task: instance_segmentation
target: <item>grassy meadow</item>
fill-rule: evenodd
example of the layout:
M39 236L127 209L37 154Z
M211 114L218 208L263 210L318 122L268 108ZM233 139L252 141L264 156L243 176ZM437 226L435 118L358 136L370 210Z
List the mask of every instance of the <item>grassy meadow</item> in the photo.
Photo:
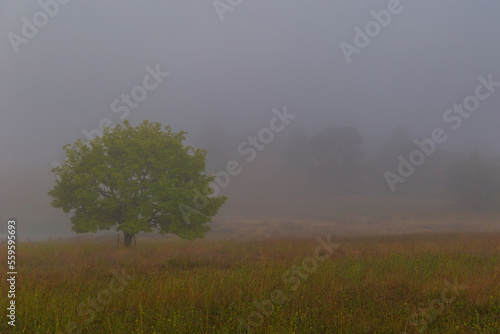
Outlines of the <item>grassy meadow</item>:
M5 319L0 323L0 333L183 333L405 333L500 333L500 234L444 233L424 233L398 236L332 237L330 244L337 243L338 247L328 247L327 235L320 236L321 242L314 237L285 237L250 239L208 239L191 242L176 239L150 240L138 238L137 249L118 249L112 240L69 242L59 241L22 243L18 245L17 259L16 324L14 331ZM1 270L1 308L6 314L6 248L4 243L0 248Z

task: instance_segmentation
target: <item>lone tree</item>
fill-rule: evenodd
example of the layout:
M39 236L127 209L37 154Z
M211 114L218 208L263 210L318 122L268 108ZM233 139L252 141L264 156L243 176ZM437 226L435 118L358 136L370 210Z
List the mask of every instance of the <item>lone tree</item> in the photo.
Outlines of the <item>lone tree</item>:
M63 148L66 152L66 160L64 164L51 170L58 176L55 187L47 194L53 197L52 206L60 208L66 213L71 213L72 230L78 233L95 232L114 228L124 233L124 245L130 247L134 235L140 232L152 232L156 230L161 234L172 233L186 239L202 238L211 228L207 225L227 198L223 196L215 196L209 184L216 177L205 174L205 163L206 151L183 145L186 132L173 132L170 126L166 126L163 131L160 123L145 121L137 127L132 127L126 119L122 125L118 125L113 128L105 128L102 136L89 140L79 140L71 145L67 144ZM199 198L201 194L203 190L203 205L197 205L195 210L189 206L195 198ZM189 215L181 208L190 207Z

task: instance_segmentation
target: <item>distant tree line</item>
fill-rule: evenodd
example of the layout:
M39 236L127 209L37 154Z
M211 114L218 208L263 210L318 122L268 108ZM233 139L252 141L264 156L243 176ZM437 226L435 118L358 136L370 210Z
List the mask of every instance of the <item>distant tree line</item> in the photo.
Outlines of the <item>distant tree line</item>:
M309 137L303 128L297 126L286 135L282 150L277 152L281 156L283 168L306 176L318 192L335 195L363 195L406 196L418 194L435 194L444 195L456 202L460 207L478 211L489 209L497 205L500 195L500 158L496 160L488 160L477 151L467 156L462 153L452 152L436 147L431 154L425 157L425 162L414 168L414 172L402 182L397 185L397 190L392 193L384 174L388 171L397 171L401 161L401 156L407 158L409 153L420 148L416 142L423 142L419 138L415 138L403 127L397 127L368 160L365 156L363 149L363 137L359 131L352 126L345 127L327 127ZM235 152L236 145L230 145L231 138L218 121L212 120L205 123L199 134L200 145L208 150L207 163L208 169L219 170Z
M388 140L381 145L373 157L368 160L364 159L362 146L364 137L353 127L329 127L309 138L303 129L297 128L291 132L283 157L283 166L289 169L307 171L310 175L311 181L316 183L322 191L332 194L342 195L351 194L403 196L423 189L439 191L445 191L460 207L476 211L481 211L493 208L499 203L500 193L500 159L488 160L477 151L467 156L437 148L415 172L402 183L394 194L390 193L384 173L389 170L396 170L400 161L400 157L418 148L415 141L403 127L396 128Z

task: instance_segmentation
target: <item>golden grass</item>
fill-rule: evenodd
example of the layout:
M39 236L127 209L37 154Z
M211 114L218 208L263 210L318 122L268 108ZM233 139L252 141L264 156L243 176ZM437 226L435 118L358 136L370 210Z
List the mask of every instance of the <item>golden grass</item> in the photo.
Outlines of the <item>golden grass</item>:
M500 326L500 234L434 234L334 238L341 246L324 262L317 261L317 267L309 273L287 274L294 266L301 265L313 257L319 242L313 237L219 240L210 239L191 242L176 240L138 240L137 249L117 249L115 242L53 242L23 243L18 246L17 323L15 331L3 320L0 324L0 333L63 333L68 323L73 322L85 333L237 333L241 321L254 324L253 333L387 333L418 333L418 317L412 316L440 300L447 283L464 285L454 300L437 313L430 312L426 331L430 333L497 333ZM2 296L0 308L6 310L6 247L2 246L0 252L2 262L0 288ZM278 289L289 299L279 305L270 300ZM123 290L118 291L119 284L112 270L122 273ZM254 303L268 305L261 311ZM115 286L115 292L111 291L110 284ZM448 291L446 297L454 296Z

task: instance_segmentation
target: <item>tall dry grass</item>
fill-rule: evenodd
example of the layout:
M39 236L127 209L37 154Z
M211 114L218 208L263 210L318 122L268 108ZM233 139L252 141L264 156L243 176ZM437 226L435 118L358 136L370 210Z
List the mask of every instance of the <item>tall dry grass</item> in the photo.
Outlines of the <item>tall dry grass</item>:
M500 234L422 234L402 236L334 238L341 246L331 257L317 265L310 273L292 274L286 273L313 257L319 242L313 238L280 238L255 240L139 241L136 249L117 249L115 243L91 242L68 243L62 242L21 243L18 248L17 323L15 330L8 326L5 316L0 325L0 333L63 333L71 322L84 333L236 333L247 325L257 333L416 333L425 319L428 333L499 333L500 323ZM447 283L464 285L452 302L435 312L429 307L438 305ZM6 248L3 244L0 248L1 269L0 292L2 296L0 307L6 314ZM278 289L287 300L279 305L271 300ZM121 273L122 286L116 274Z

